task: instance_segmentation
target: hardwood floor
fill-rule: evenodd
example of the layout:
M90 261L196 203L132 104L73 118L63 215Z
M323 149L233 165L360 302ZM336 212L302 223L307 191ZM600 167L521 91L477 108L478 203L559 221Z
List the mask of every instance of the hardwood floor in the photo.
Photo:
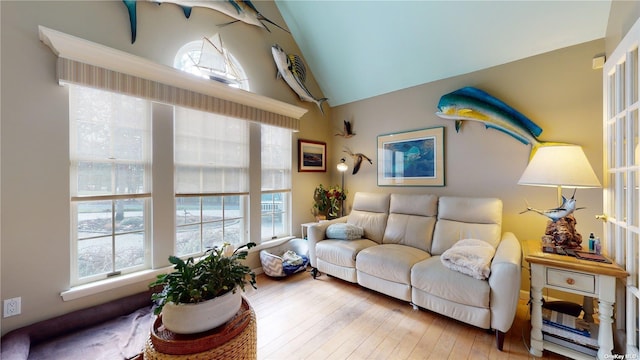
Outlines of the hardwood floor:
M258 359L475 359L536 359L528 353L529 333L528 307L523 300L519 306L514 325L506 335L503 352L496 350L494 333L465 324L426 310L413 310L410 304L323 274L314 281L308 272L281 279L274 279L262 274L257 279L258 290L247 289L245 296L256 313L258 328ZM543 359L565 359L565 357L545 351Z

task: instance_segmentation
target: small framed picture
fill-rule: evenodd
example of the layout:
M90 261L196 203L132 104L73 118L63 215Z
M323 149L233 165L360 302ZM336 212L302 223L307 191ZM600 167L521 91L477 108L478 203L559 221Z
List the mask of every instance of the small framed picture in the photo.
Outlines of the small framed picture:
M322 142L300 139L298 141L298 172L326 172L326 143Z
M444 186L444 127L438 127L419 130L382 135L378 136L378 186Z

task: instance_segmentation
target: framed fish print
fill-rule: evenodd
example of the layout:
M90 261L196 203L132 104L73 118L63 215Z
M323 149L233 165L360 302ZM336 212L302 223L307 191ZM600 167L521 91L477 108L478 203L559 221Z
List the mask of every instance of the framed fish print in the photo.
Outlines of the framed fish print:
M298 172L326 172L326 143L322 142L300 139L298 141Z
M377 139L378 157L378 186L445 186L444 165L444 127L431 128L383 135L379 135Z

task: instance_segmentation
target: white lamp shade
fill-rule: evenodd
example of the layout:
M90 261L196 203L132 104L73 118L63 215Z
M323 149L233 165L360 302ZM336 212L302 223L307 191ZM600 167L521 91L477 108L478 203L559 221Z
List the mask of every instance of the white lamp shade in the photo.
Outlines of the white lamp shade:
M346 172L344 171L348 170L348 165L346 163L342 162L341 162L337 164L337 170L341 172Z
M543 146L538 149L529 163L521 177L518 184L524 185L581 188L593 188L600 187L601 185L588 160L581 147L576 145L560 145L556 146Z

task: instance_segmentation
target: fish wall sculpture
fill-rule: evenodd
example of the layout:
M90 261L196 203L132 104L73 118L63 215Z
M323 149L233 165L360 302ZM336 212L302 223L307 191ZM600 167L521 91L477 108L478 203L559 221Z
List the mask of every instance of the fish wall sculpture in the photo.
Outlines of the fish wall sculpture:
M486 128L491 128L506 133L526 145L531 145L531 158L539 146L561 143L540 141L538 137L542 132L541 128L528 118L502 101L479 89L471 87L465 87L442 96L439 101L436 115L442 118L454 120L456 132L460 131L464 121L476 121L484 124Z
M293 55L287 54L278 44L272 45L272 53L277 69L276 77L278 78L282 77L285 81L298 96L301 100L315 103L318 107L323 115L325 115L321 104L328 100L327 98L317 98L313 96L305 86L306 74L306 69L302 60L298 55Z
M289 33L289 31L262 15L250 0L211 0L207 1L201 0L173 0L169 1L159 0L146 0L157 4L170 3L177 5L181 7L186 18L189 18L194 7L207 8L220 12L235 19L233 21L220 25L228 25L239 21L262 28L270 32L270 29L266 26L265 22L269 23ZM131 43L135 42L137 34L137 27L136 0L123 0L124 3L128 10L132 36Z

